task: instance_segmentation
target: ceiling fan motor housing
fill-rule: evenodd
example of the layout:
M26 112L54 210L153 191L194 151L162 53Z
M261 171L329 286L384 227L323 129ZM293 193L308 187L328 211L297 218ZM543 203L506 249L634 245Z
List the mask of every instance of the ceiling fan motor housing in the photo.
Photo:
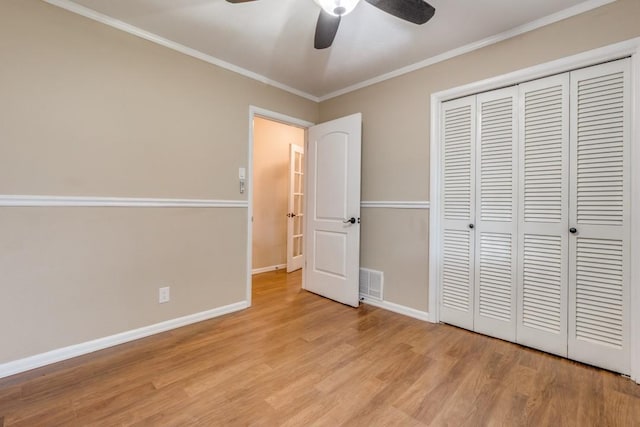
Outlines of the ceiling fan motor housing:
M359 2L359 0L314 0L320 7L328 13L334 16L343 16L351 12Z
M333 12L337 15L341 15L345 14L346 10L345 8L341 6L338 6L334 8Z
M321 9L316 26L314 45L315 49L324 49L331 46L336 35L342 16L347 15L356 7L360 0L313 0ZM436 9L424 0L364 0L368 3L387 13L400 19L420 25L425 23L433 17ZM230 3L241 3L254 1L256 0L225 0Z

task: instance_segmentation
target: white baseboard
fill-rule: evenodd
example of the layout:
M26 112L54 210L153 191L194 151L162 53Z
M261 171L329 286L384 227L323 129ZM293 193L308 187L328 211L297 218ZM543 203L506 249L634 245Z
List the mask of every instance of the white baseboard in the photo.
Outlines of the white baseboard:
M258 274L266 272L274 271L286 268L286 264L281 264L277 265L270 266L254 269L252 271L252 275Z
M184 326L213 318L247 308L249 304L245 301L236 303L170 320L133 330L62 348L54 350L6 363L0 364L0 378L6 377L40 367L76 357L121 344Z
M431 322L429 315L429 313L401 305L386 301L373 299L363 295L360 295L360 301L364 303L391 311L397 313L411 317L419 320Z

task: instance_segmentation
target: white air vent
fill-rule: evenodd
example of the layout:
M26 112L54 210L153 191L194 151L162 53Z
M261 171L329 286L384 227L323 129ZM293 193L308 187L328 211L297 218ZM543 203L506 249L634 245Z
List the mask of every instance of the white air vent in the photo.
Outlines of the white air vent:
M369 269L361 268L360 271L359 292L361 297L365 297L378 300L383 300L383 272Z

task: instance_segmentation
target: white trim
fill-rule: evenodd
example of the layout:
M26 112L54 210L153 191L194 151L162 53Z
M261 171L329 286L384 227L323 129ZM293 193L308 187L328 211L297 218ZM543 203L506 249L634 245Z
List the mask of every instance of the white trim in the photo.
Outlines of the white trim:
M140 328L66 347L5 363L0 364L0 378L6 377L30 370L76 357L163 332L224 315L247 308L248 304L245 300L236 303L166 321Z
M383 208L406 209L429 209L430 205L429 201L361 201L361 208Z
M246 287L246 300L249 306L251 306L252 298L252 257L253 229L252 225L253 209L253 162L254 140L254 118L257 116L276 121L289 125L300 127L306 129L314 125L314 123L262 108L256 106L250 105L249 110L248 125L249 129L248 136L248 150L246 183L248 204L247 221L247 249L246 272L247 276ZM305 153L306 151L306 140L305 142Z
M434 202L430 204L429 221L429 284L428 288L430 321L438 323L440 318L439 313L439 289L440 285L439 280L440 268L439 270L440 258L439 253L441 240L439 231L440 229L440 200L441 194L440 189L441 185L440 150L440 110L442 101L432 93L430 103L431 118L430 127L430 201Z
M165 38L140 28L103 14L87 7L80 5L69 0L42 0L42 1L125 32L184 54L203 61L228 70L257 81L277 88L315 102L319 102L319 98L313 95L268 78L264 76L222 60L213 56Z
M638 46L640 46L640 37L632 39L577 54L509 73L438 92L430 96L440 103L449 100L517 84L528 81L594 65L599 63L627 57L637 53ZM433 117L434 113L439 115L439 111L435 112L431 111Z
M611 3L616 0L589 0L566 9L539 19L478 41L462 46L421 61L355 84L319 97L319 101L321 102L397 77L450 59L500 42L571 17L605 5Z
M640 37L625 41L499 76L431 94L430 173L430 192L431 210L430 214L429 297L429 311L432 321L439 322L438 302L439 295L440 235L440 175L441 171L439 138L441 103L445 101L539 78L629 56L632 56L632 97L631 106L632 128L631 144L632 156L632 189L631 259L636 259L640 253L640 168ZM633 263L631 274L631 373L630 377L640 384L640 326L640 288L640 265Z
M305 120L292 117L287 115L272 111L262 108L254 106L250 106L250 110L253 114L253 116L257 116L282 123L287 125L296 126L302 128L307 128L316 124Z
M383 81L388 80L485 47L536 29L608 4L616 0L588 0L566 9L493 36L480 40L421 61L335 91L319 97L294 88L251 71L160 36L68 0L42 0L47 3L120 30L187 55L258 81L315 102L321 102Z
M420 320L425 321L431 321L430 318L429 313L408 307L387 301L374 299L371 298L360 293L360 302L377 307L400 314Z
M252 269L252 275L279 270L284 269L286 269L286 264L277 264L279 265L274 265L260 268Z
M631 59L631 114L631 127L630 131L631 139L630 153L631 157L631 213L631 223L630 260L638 260L640 255L640 40ZM631 378L640 385L640 263L632 262L630 274L631 290L630 330L631 344Z
M202 208L248 208L248 202L241 200L220 200L198 199L176 199L142 198L104 197L60 196L22 195L0 195L0 207L179 207Z

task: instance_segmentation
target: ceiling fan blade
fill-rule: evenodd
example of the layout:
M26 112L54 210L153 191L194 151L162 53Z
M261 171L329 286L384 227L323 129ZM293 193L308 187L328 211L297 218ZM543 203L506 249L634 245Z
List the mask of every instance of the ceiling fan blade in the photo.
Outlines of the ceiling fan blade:
M317 49L324 49L330 47L335 37L341 20L340 16L334 16L321 9L317 22L315 35L314 46Z
M429 4L422 0L365 0L370 4L394 16L404 20L410 22L420 25L425 23L433 17L435 13L435 8Z
M257 1L255 0L226 0L227 2L232 3L242 3L246 2Z

